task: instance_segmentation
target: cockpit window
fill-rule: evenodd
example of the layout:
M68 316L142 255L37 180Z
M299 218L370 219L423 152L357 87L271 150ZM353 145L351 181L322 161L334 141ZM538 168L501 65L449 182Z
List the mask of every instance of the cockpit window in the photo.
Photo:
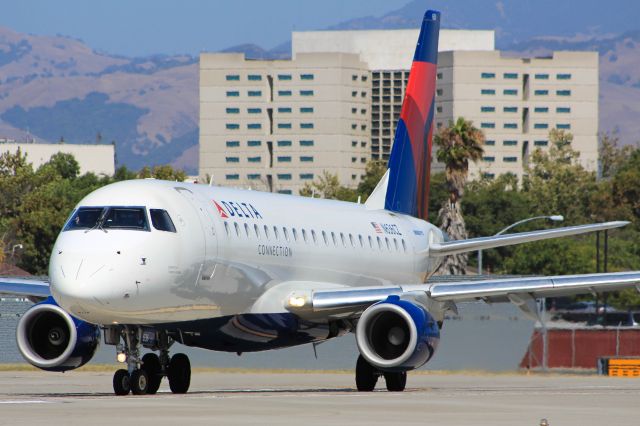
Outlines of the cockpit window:
M102 223L103 228L108 229L125 229L149 231L148 223L146 218L145 209L140 207L109 207Z
M162 231L172 232L176 233L176 229L167 211L160 209L150 209L150 215L152 224L155 229Z
M144 207L80 207L71 218L64 229L65 231L83 229L85 230L98 229L104 230L109 229L121 229L150 231Z
M65 231L79 229L90 229L96 227L101 216L104 210L104 207L80 207L73 215L66 225L64 229Z

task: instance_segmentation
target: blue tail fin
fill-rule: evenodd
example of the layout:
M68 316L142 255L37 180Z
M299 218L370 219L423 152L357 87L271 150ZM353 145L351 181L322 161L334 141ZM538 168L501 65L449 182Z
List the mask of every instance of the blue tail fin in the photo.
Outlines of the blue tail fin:
M430 10L425 13L408 82L389 163L390 174L385 201L385 209L414 216L427 220L434 108L440 13Z

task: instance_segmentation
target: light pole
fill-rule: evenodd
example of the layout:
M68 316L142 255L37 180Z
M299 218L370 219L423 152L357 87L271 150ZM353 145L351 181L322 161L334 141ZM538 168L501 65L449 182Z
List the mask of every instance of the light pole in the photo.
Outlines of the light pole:
M553 221L563 221L564 219L562 215L546 215L542 216L538 216L524 219L516 222L506 227L494 235L500 235L520 224L532 221L537 220L545 219ZM482 250L478 250L478 275L482 275Z

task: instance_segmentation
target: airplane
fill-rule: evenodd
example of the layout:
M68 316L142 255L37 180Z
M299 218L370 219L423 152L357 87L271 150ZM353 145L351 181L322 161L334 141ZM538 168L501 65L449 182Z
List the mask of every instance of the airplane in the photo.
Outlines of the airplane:
M408 372L427 363L435 353L446 312L455 311L460 301L510 302L532 316L537 313L536 298L600 292L640 286L640 271L566 276L435 281L431 276L446 255L615 228L628 224L618 221L452 241L438 228L427 221L427 214L440 12L429 10L424 16L388 168L375 190L364 204L159 180L133 180L110 184L91 193L78 203L61 231L51 252L48 280L0 278L0 293L26 297L36 302L21 318L16 330L17 346L28 363L47 371L68 371L89 363L101 340L115 347L117 360L126 366L114 372L114 394L156 394L165 376L173 393L188 393L191 379L190 359L183 353L169 354L174 344L236 353L270 350L323 341L354 332L360 355L356 361L355 380L358 391L372 391L382 376L388 391L404 391Z

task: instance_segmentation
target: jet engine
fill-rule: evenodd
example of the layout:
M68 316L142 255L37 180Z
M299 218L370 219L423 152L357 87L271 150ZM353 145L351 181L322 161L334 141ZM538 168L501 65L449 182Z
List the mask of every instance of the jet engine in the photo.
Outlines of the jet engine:
M100 343L100 330L98 326L90 324L73 317L57 305L51 297L46 300L30 308L19 321L16 333L17 345L22 355L27 362L41 369L49 371L66 371L80 367L89 361L95 353Z
M413 301L404 300L397 296L390 296L386 300L376 303L365 310L358 321L356 332L356 340L361 355L373 366L383 371L405 371L417 368L425 364L432 356L439 340L439 328L436 322L426 309L420 304Z

